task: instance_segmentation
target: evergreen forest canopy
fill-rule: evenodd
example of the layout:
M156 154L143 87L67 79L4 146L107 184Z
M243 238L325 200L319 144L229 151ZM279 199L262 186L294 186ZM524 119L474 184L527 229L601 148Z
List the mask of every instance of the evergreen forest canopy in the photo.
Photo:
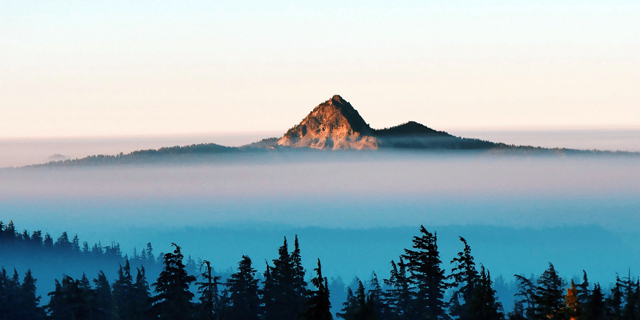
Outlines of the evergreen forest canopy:
M0 319L244 319L332 319L331 289L318 258L316 268L308 274L302 266L302 257L297 235L291 252L286 238L271 263L267 262L263 273L259 274L253 261L247 255L242 257L235 272L224 277L213 271L209 261L202 261L197 272L193 260L184 258L180 246L173 244L174 251L154 257L151 245L132 257L122 256L118 245L102 247L97 244L90 248L85 242L81 246L77 237L69 241L66 232L54 242L52 237L39 231L18 233L12 221L7 226L0 222L0 264L12 262L8 258L16 258L15 252L38 255L43 264L58 259L63 262L82 256L92 257L99 256L103 263L117 257L122 259L113 282L109 282L105 272L99 271L92 280L85 274L78 278L62 274L60 280L56 279L54 289L48 293L49 302L44 304L36 292L37 275L28 270L22 276L14 269L13 273L2 268L0 272ZM582 283L566 282L551 264L538 278L514 275L518 285L517 300L514 310L505 313L497 298L489 270L474 261L470 245L460 236L461 250L450 262L450 270L439 254L437 236L421 226L410 247L396 259L391 261L389 276L381 281L375 273L368 282L356 279L354 288L349 288L335 317L349 320L362 319L488 319L640 319L640 279L616 276L614 287L607 293L598 283L591 285L585 271ZM146 266L160 269L151 279ZM10 257L4 252L14 252Z

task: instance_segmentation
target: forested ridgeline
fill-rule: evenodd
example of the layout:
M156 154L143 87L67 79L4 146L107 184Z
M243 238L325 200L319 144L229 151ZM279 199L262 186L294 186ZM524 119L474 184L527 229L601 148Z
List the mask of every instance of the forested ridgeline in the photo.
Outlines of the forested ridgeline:
M79 277L84 273L91 275L103 270L109 279L116 277L118 268L128 262L133 270L144 267L148 275L155 277L162 271L162 263L163 253L156 254L150 242L144 245L142 250L134 250L131 255L124 254L118 243L112 243L108 245L97 243L91 245L85 241L81 241L77 235L70 237L66 231L56 238L39 230L31 232L26 231L18 232L12 220L6 224L0 221L0 267L14 268L22 272L29 270L41 280L38 287L40 294L44 295L54 289L54 279L59 279L62 274ZM192 274L196 274L196 262L189 257L186 262L187 270Z
M48 293L49 302L44 304L36 293L36 275L29 270L22 275L2 269L0 273L0 319L188 319L247 320L332 319L330 285L323 275L320 259L310 275L303 267L300 247L296 236L293 250L289 251L287 239L278 250L278 257L265 265L264 272L260 275L250 257L242 256L234 273L225 279L213 272L209 262L204 260L198 274L189 272L180 246L173 244L174 250L159 258L161 270L156 278L150 278L144 265L134 268L127 257L117 269L115 280L110 283L104 272L99 271L90 279L85 273L80 277L63 276L55 282L55 289ZM559 275L552 264L538 278L516 275L515 280L518 284L517 302L514 310L506 314L497 299L490 273L483 265L476 265L468 242L461 237L461 250L447 265L440 259L436 235L421 226L419 234L413 237L412 246L390 264L390 274L380 281L375 273L365 284L357 278L354 288L348 288L345 301L339 307L338 318L391 320L400 319L522 319L640 319L640 280L627 277L617 277L614 287L606 293L599 284L590 285L585 272L581 283L567 282ZM1 249L7 248L8 241L26 241L11 228L2 226ZM6 239L11 233L15 239Z

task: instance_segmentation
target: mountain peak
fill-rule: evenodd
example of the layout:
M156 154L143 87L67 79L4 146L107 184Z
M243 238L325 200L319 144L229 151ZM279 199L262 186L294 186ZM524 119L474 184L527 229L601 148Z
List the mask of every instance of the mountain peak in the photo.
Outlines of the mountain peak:
M333 150L346 149L408 148L413 149L488 149L494 147L495 143L472 139L464 139L453 136L443 131L437 131L417 122L413 121L389 128L377 130L372 129L351 105L339 95L334 95L328 100L318 105L297 125L287 131L284 136L276 142L277 146L296 148L302 147Z
M328 101L333 104L334 102L340 104L344 103L345 102L341 96L339 95L335 95Z
M356 110L351 105L339 95L334 95L332 98L315 107L300 123L289 130L277 143L279 146L296 147L308 147L320 149L378 149L377 140L372 136L373 131Z

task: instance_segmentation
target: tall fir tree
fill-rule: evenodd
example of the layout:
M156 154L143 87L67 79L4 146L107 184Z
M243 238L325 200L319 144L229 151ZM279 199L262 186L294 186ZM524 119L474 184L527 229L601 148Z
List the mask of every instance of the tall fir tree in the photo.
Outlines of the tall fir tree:
M200 318L204 320L213 320L217 318L219 311L219 304L220 300L218 290L218 281L220 280L220 276L212 276L212 268L209 261L205 260L202 264L206 267L201 275L203 282L197 282L198 287L198 291L200 294Z
M533 278L527 278L522 275L515 275L518 292L514 295L517 299L514 310L510 315L510 319L518 319L522 318L533 319L535 318L535 299L536 289Z
M591 294L590 290L590 286L587 274L585 270L583 270L583 279L580 285L577 286L578 294L577 292L578 297L578 301L581 305L585 305L588 302L590 294Z
M493 283L489 271L485 270L484 266L481 266L481 271L474 285L474 289L463 313L459 318L461 320L501 320L505 318L502 312L502 304L496 300L496 292L493 288Z
M549 267L540 277L537 282L536 291L533 298L535 305L534 319L562 319L561 311L564 305L564 288L566 285L563 279L560 277L552 263L549 263Z
M614 320L622 320L624 299L624 294L623 283L619 276L620 275L616 275L616 282L611 290L611 294L606 298L607 312L607 319Z
M383 281L389 288L384 294L386 304L394 318L399 319L409 319L412 317L413 293L411 289L411 280L410 280L406 270L406 264L401 256L397 265L393 260L391 263L392 268L390 272L390 278Z
M304 309L304 304L306 300L306 283L304 280L304 270L301 264L300 251L298 244L297 237L296 238L294 251L290 254L288 250L288 243L285 236L283 245L278 250L278 258L273 260L273 267L267 267L268 277L265 276L265 289L263 298L265 315L265 320L297 320Z
M322 276L322 272L320 259L318 259L318 266L313 270L316 271L316 277L312 278L312 283L316 290L311 291L309 294L310 296L307 302L307 310L303 313L301 318L307 320L332 320L333 318L331 311L330 295L328 287L327 278Z
M464 246L463 251L459 252L455 258L453 258L451 262L454 266L451 274L447 277L453 281L452 285L453 291L449 304L449 311L452 316L461 318L462 319L468 319L467 310L475 291L475 286L479 279L479 275L476 269L474 259L471 253L471 249L467 242L463 237L459 237Z
M55 290L47 295L51 297L47 308L49 311L49 318L54 320L83 319L91 319L91 310L87 292L82 289L81 282L68 276L64 276L61 282L55 281Z
M442 268L437 243L437 235L429 232L421 225L420 230L421 235L413 237L413 250L409 249L405 249L404 259L407 261L407 268L411 275L410 278L415 286L415 320L421 319L439 320L448 318L445 312L445 304L443 301L444 293L447 288L444 272Z
M32 275L31 270L28 270L26 273L19 291L18 310L16 319L29 319L36 320L45 319L46 314L43 308L39 305L41 297L36 295L36 279Z
M604 320L608 319L607 312L604 295L600 285L596 283L588 298L587 302L583 306L583 314L580 320Z
M354 294L350 288L348 289L347 298L340 313L337 314L338 317L347 320L377 320L375 311L372 306L371 301L366 292L363 283L358 279L356 279L357 285L356 293Z
M151 318L149 313L151 306L151 301L150 290L148 282L146 278L146 271L143 265L139 268L137 268L137 273L135 282L133 284L132 291L132 320L142 320Z
M257 320L262 318L261 304L259 294L258 281L255 277L256 270L252 266L252 260L247 256L243 256L238 266L237 272L231 275L226 284L228 295L227 304L224 311L224 319L230 319Z
M92 304L94 309L93 314L96 320L106 320L111 319L111 315L113 311L113 300L112 296L111 287L108 281L104 272L100 271L97 278L93 280L95 287L93 290L93 302Z
M180 247L174 243L171 245L175 247L174 253L167 253L163 255L164 267L157 280L153 285L156 294L153 298L153 303L151 308L151 312L155 318L160 319L172 320L191 319L193 312L193 306L191 301L195 295L189 291L190 284L196 280L194 276L187 274Z
M123 320L132 318L134 314L134 310L133 282L129 260L126 260L125 265L120 267L118 271L118 277L114 283L112 292L114 304L113 309L113 318Z
M579 300L578 294L578 290L573 280L571 280L569 288L567 288L567 292L564 299L564 307L562 311L563 315L559 319L573 320L578 320L581 314L581 306Z

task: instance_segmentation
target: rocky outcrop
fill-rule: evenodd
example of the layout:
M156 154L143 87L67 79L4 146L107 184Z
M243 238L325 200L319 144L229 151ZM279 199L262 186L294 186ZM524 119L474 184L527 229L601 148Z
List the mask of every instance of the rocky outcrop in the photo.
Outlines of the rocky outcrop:
M329 149L333 150L348 149L378 149L378 141L373 135L374 131L351 105L351 104L338 95L334 95L331 99L324 102L313 109L311 113L304 118L299 124L288 130L282 138L278 140L277 145L285 147L307 147L319 149Z
M278 147L328 149L333 150L351 149L366 150L373 150L381 148L420 149L487 149L495 147L495 143L473 139L466 139L453 136L443 131L437 131L413 121L393 127L379 130L372 129L352 106L339 95L335 95L330 99L319 105L297 125L287 131L285 135L275 143Z

